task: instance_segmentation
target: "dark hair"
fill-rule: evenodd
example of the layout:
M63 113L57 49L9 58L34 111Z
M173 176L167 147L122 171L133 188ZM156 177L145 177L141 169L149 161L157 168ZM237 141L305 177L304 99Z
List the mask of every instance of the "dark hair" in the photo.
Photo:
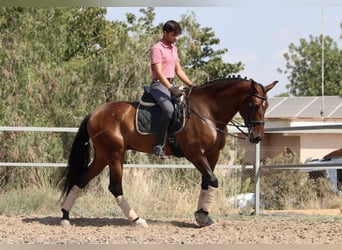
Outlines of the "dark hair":
M175 32L180 35L182 33L182 29L179 23L173 20L170 20L166 22L163 26L163 31L170 32Z

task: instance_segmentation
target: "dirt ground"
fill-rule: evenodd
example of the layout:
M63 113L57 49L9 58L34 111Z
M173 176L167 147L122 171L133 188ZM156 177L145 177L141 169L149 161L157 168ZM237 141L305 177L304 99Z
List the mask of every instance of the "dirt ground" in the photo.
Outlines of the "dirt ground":
M303 210L291 211L291 214L278 211L264 213L259 216L241 216L236 213L218 217L212 216L216 223L208 227L201 228L196 225L193 218L165 218L147 219L150 228L145 229L132 226L126 219L120 218L72 218L70 227L63 227L59 225L59 216L34 215L30 216L10 216L0 215L0 244L86 244L95 243L106 244L110 243L121 244L208 244L256 243L277 244L342 244L342 212L338 209L314 210L307 211L305 216Z

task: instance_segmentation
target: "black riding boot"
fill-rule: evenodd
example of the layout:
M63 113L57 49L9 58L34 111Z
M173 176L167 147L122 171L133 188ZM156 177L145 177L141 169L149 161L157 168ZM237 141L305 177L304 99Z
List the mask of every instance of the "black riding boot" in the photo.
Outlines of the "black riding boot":
M153 149L153 154L161 158L163 158L165 157L165 153L164 148L167 136L168 129L170 121L166 112L164 111L163 110L160 116L159 125L157 135L156 143Z

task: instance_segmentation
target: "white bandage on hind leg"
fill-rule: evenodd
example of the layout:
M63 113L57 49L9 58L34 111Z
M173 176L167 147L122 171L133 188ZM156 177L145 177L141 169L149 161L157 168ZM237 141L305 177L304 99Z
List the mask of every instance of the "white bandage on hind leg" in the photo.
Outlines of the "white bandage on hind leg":
M214 200L215 195L215 191L218 189L211 186L209 186L207 190L202 189L200 193L198 202L197 209L198 210L202 209L204 211L209 212L210 207Z
M71 188L71 189L66 198L63 204L62 209L67 210L65 211L70 211L76 200L79 196L82 190L82 189L75 185Z
M116 200L119 206L122 210L124 214L128 219L129 221L133 221L137 219L138 219L138 217L134 210L132 209L125 198L121 195L116 198Z

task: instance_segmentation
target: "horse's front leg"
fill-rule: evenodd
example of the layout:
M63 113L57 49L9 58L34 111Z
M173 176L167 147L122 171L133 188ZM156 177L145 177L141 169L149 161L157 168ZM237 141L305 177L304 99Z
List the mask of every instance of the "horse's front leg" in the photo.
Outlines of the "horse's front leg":
M218 178L214 175L213 170L215 165L217 161L217 157L213 160L209 161L204 155L194 158L192 162L201 173L202 175L201 189L197 205L197 209L195 213L195 218L197 223L201 226L207 226L213 224L214 222L209 216L209 211L211 206L214 201L215 196L215 192L218 188Z
M202 176L202 180L201 189L197 205L197 209L195 213L195 218L197 223L201 226L208 226L214 223L214 222L209 215L210 208L214 201L215 195L215 193L218 188L219 187L214 187L209 185L207 179Z

